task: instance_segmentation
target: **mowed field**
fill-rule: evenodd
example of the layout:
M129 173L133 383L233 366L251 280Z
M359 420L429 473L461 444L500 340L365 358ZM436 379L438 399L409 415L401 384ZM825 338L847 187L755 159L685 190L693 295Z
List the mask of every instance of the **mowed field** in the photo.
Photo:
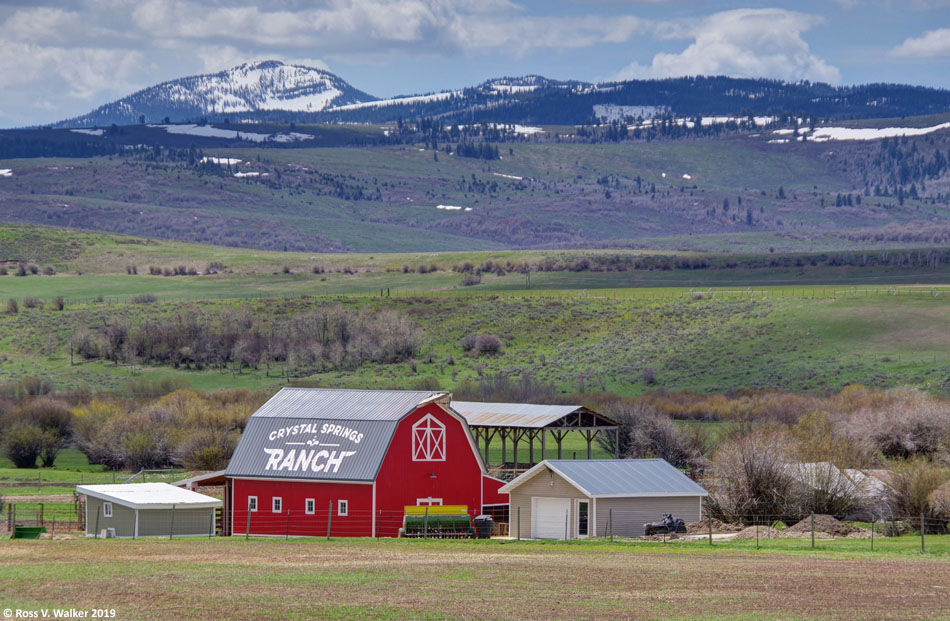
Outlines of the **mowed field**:
M35 610L42 608L114 609L120 619L395 618L650 618L764 619L813 618L864 619L946 618L950 613L950 562L944 542L944 553L921 555L910 545L872 554L856 550L868 542L854 542L854 550L755 551L750 543L709 547L704 543L654 543L371 540L235 540L65 540L0 542L0 601L4 607Z

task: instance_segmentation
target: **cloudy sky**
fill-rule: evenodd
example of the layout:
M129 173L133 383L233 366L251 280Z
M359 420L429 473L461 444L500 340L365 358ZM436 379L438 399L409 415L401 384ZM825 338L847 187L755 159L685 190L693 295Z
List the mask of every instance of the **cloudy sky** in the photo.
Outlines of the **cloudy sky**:
M950 88L950 0L801 0L797 2L739 2L719 0L257 0L0 0L0 127L50 122L73 116L152 84L186 75L217 71L246 61L275 58L329 68L356 87L377 96L426 92L475 84L494 76L539 74L554 78L593 81L702 74L717 74L850 84L889 81Z

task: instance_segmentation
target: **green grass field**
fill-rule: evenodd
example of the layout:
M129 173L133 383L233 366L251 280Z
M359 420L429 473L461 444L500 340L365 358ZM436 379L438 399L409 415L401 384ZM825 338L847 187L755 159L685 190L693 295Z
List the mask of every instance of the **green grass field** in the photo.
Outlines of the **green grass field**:
M605 391L628 396L656 388L713 392L746 387L799 391L833 389L855 382L875 386L915 384L934 391L945 390L950 364L947 331L939 329L950 319L950 294L945 287L830 286L695 290L681 288L422 291L385 298L369 295L345 295L205 301L193 306L183 302L144 304L80 302L67 304L66 311L23 309L16 315L0 315L0 379L15 380L28 375L47 375L60 387L124 390L129 382L179 378L199 389L247 387L274 390L287 382L278 368L193 370L116 364L69 358L69 339L79 326L101 326L119 320L136 326L148 318L170 317L179 312L208 312L247 305L256 315L286 317L329 305L373 309L392 309L410 318L424 336L414 364L365 364L357 369L322 373L309 378L318 385L342 387L405 388L427 377L446 390L486 374L529 372L565 393ZM476 333L498 335L504 346L500 356L473 356L462 351L461 338ZM645 369L655 369L655 382L649 385L644 378ZM40 277L15 280L43 282Z
M921 556L912 539L876 543L876 552L868 552L866 542L836 540L812 552L791 545L755 551L750 544L661 543L450 541L394 540L206 540L77 540L0 542L0 602L13 609L68 608L115 610L116 618L378 618L586 618L593 617L738 619L943 617L950 614L947 539L932 538L931 552Z

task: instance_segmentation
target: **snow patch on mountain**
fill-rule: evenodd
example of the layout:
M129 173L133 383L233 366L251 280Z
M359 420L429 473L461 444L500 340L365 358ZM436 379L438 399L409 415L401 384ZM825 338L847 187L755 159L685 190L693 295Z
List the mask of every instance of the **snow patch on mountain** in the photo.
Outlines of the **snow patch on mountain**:
M446 91L427 95L408 96L343 105L330 108L329 111L343 111L399 105L404 105L442 101L461 94L461 91Z

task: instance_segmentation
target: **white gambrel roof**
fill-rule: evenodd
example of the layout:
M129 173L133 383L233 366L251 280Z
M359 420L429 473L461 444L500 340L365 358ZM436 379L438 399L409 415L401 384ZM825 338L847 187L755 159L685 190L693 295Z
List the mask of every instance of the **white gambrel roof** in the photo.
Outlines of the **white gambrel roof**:
M222 501L211 497L165 483L133 483L125 484L81 485L76 487L77 493L135 509L169 509L173 507L185 509L209 508L222 506Z

